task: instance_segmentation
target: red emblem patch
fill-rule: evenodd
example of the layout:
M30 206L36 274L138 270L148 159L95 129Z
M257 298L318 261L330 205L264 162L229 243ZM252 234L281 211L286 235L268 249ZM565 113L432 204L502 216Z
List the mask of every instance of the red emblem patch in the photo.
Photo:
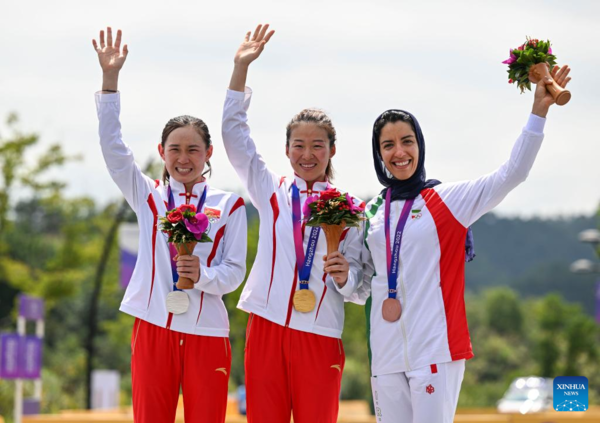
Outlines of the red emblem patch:
M426 387L426 392L431 395L431 393L432 395L435 391L434 387L431 384Z

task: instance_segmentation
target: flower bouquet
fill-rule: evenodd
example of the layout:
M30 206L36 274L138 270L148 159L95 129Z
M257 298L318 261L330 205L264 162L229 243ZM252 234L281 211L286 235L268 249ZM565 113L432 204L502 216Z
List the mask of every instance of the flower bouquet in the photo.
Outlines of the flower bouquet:
M327 255L337 251L342 232L346 226L351 227L358 227L361 220L365 219L360 216L364 211L364 205L356 206L353 199L348 193L342 194L334 188L330 188L317 195L309 196L305 202L303 209L304 218L307 222L307 226L320 226L325 233L327 244Z
M537 83L545 77L550 77L550 69L556 65L556 57L552 51L549 40L543 41L527 37L526 42L520 46L514 49L510 49L510 57L501 63L507 64L509 68L508 71L509 83L518 85L522 94L525 89L531 90L531 83ZM558 105L564 105L570 100L571 94L554 81L552 85L546 85L546 88L551 94Z
M203 213L197 213L196 208L193 204L183 204L178 207L167 212L165 217L160 217L160 227L161 231L169 235L168 241L174 246L179 255L191 255L195 247L198 242L212 242L212 240L206 233L209 224L207 216ZM177 282L177 288L182 289L191 289L194 285L194 281L186 277L180 277Z

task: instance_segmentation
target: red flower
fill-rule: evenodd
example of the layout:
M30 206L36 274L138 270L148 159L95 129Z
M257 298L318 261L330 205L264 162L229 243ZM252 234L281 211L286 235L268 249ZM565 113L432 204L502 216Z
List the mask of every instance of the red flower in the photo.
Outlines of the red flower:
M182 213L189 211L193 213L196 213L196 206L192 204L183 204L177 208Z
M321 192L320 197L320 199L325 201L329 200L334 199L341 196L341 194L337 189L333 188L332 188L325 191Z
M183 216L180 210L177 209L172 212L168 214L167 215L167 220L172 223L176 223L182 220L183 218Z
M511 84L514 82L512 79L509 79L508 83Z

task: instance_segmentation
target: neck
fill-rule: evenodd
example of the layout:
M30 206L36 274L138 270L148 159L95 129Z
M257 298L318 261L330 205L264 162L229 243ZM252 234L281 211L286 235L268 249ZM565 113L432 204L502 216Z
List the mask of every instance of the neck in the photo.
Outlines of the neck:
M204 182L205 180L205 179L202 175L200 178L195 181L187 183L184 183L185 188L186 192L191 192L193 189L194 185L195 185L198 183Z

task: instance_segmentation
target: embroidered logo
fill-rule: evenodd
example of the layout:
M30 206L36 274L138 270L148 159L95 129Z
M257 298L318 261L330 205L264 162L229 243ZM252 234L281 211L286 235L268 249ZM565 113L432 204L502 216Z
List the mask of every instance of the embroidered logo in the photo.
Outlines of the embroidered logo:
M213 208L205 207L204 209L204 213L207 217L210 223L214 223L221 218L221 211Z
M227 372L225 368L216 368L218 369L214 369L216 370L214 371L221 372L226 375L227 375Z
M333 365L330 367L336 369L340 372L341 372L341 366L337 364Z
M432 395L435 391L434 387L431 384L426 387L426 392L431 395L431 393Z
M412 210L411 211L411 219L420 219L422 216L422 214L420 209L414 209Z

